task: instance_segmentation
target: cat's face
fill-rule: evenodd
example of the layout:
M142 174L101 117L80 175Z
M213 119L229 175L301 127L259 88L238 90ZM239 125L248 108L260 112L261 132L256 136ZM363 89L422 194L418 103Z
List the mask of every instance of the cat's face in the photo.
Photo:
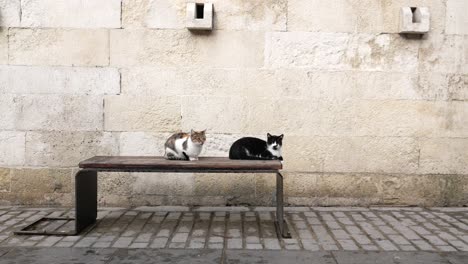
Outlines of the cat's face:
M193 143L197 144L202 145L204 144L206 140L206 136L205 134L206 130L200 131L199 132L197 131L191 130L191 139Z
M272 135L268 133L267 136L267 143L268 147L272 148L274 150L280 150L282 146L282 142L283 138L284 135L282 134L279 136Z

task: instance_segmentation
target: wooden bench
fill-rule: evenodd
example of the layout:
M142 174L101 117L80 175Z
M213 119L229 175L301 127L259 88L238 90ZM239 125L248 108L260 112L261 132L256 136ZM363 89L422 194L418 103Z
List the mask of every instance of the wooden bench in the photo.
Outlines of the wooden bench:
M15 233L17 234L38 235L74 235L78 234L85 229L95 224L97 216L97 181L98 172L102 171L121 172L167 172L190 173L276 173L276 219L275 223L278 236L286 238L291 237L286 223L284 220L283 205L283 177L280 172L282 168L282 162L275 160L231 160L227 158L215 157L202 157L197 161L189 161L167 160L162 157L139 156L96 156L79 163L80 169L75 176L75 229L68 232L46 231L47 230L32 231L30 227L38 222L42 220L74 220L69 218L43 218Z

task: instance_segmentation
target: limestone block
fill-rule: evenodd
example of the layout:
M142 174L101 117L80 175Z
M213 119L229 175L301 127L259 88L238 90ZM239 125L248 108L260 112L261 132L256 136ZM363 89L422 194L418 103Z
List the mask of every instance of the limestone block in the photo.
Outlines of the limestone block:
M244 30L277 31L285 31L287 22L288 10L288 1L284 0L247 1L239 1L233 0L229 1L223 0L213 0L215 12L214 23L215 29Z
M6 168L0 168L0 193L3 192L10 192L11 180L11 176L10 169Z
M429 139L421 140L420 169L420 173L427 173L462 174L468 174L468 152L466 151L468 146L468 140L465 138L431 138Z
M293 135L311 135L316 134L320 124L319 106L319 102L311 99L265 99L253 98L248 100L248 112L246 132L259 134L269 132L278 135L282 134Z
M68 193L40 193L22 192L16 193L18 192L9 192L7 193L0 193L0 199L4 204L7 200L9 204L17 205L32 206L44 205L45 206L65 206L70 207L73 203L73 196Z
M253 30L268 31L272 30L277 31L286 30L287 5L287 1L283 0L250 1L224 0L212 0L215 12L213 25L214 29L231 30ZM186 0L124 0L123 4L122 19L124 28L136 28L141 27L156 28L185 29L186 9Z
M133 175L135 178L135 182L129 187L133 193L140 195L144 194L149 195L156 195L189 196L194 194L196 176L194 174L182 173L174 173L170 174L162 173L136 173Z
M412 73L388 72L371 72L359 71L354 73L354 83L355 87L353 87L354 98L374 100L394 100L409 99L413 100L428 99L434 99L433 91L423 90L425 91L420 91L418 85L418 74Z
M356 29L356 25L358 17L354 14L350 1L338 0L325 1L315 0L290 0L288 3L288 30L293 31L309 31L332 32L354 32Z
M149 67L132 67L130 68L121 69L121 89L123 95L140 96L180 96L184 94L185 86L191 86L192 79L188 78L185 70L174 68L165 69ZM204 79L202 76L200 79Z
M430 26L430 13L428 7L402 7L400 10L400 33L423 34L429 32Z
M114 197L121 197L127 201L131 197L132 193L132 184L134 184L136 179L135 175L134 175L129 172L99 172L98 189L98 198L100 203L102 203L102 198L111 196ZM121 201L117 198L114 202L117 206L123 206L127 204L127 202L119 205L118 202ZM109 200L106 199L104 203L108 203Z
M95 97L89 96L47 95L26 95L16 97L17 104L20 108L17 113L16 120L16 128L23 130L46 130L69 131L103 130L103 99L100 95Z
M354 69L373 71L409 72L413 72L417 70L419 65L418 64L420 41L416 39L406 39L396 34L381 34L377 35L367 34L361 34L353 36L353 41L349 48L354 50L349 58L350 63Z
M260 32L220 31L215 31L209 35L199 35L195 37L190 34L187 30L141 30L111 30L111 65L118 66L134 66L183 67L201 66L210 65L210 67L261 67L263 63L264 34Z
M284 157L283 169L287 171L296 171L319 172L323 171L323 164L326 151L326 147L330 142L331 139L326 137L296 136L290 136L286 133L283 140L283 159Z
M462 74L468 75L468 37L466 34L464 37L464 54L462 55L463 57L463 63L461 71Z
M295 98L319 98L320 92L315 82L311 81L307 71L281 69L275 70L253 69L248 68L240 69L182 68L166 68L162 69L153 67L133 67L135 68L122 69L122 94L144 96L157 96L190 95L194 96L202 94L208 94L214 96L237 96L240 94L255 98L261 97L278 98L290 97Z
M167 29L181 29L185 27L185 7L186 0L122 0L122 28L138 28L142 27Z
M428 72L451 73L463 73L464 61L463 63L464 43L464 36L452 35L448 35L428 34L427 39L422 42L419 52L420 70Z
M31 166L67 167L76 166L81 161L96 155L118 155L118 138L115 134L104 132L68 132L57 131L53 132L28 132L26 138L26 165Z
M207 130L207 140L202 152L202 155L204 156L229 157L229 150L232 144L238 139L246 135L226 134L214 134ZM258 135L249 135L257 138L266 139L266 134L264 135L256 134Z
M10 64L30 65L47 65L70 66L106 66L109 62L109 34L107 30L53 29L26 29L16 28L10 29L9 48L9 60Z
M16 101L14 96L5 94L1 94L3 95L0 98L0 130L14 130L15 126L17 108L17 101Z
M418 168L418 160L419 154L418 143L414 138L400 137L343 137L329 140L325 148L324 160L323 163L324 171L331 172L375 172L398 173L414 173Z
M0 27L0 64L8 64L8 30L9 29Z
M383 35L361 34L353 35L345 33L288 32L277 32L273 33L267 33L266 39L267 42L265 54L265 66L274 68L283 67L295 68L306 67L315 69L338 70L358 69L365 70L408 72L416 70L418 65L418 51L419 43L414 40L409 40L401 39L399 35Z
M105 129L109 131L139 131L162 132L174 132L180 130L181 120L181 102L180 98L172 97L148 97L144 98L138 97L116 96L110 96L105 98Z
M4 131L0 131L0 165L5 166L20 166L24 165L25 161L25 132Z
M13 169L11 175L11 191L15 193L35 193L39 194L52 193L70 193L72 189L72 184L71 177L72 179L71 169Z
M335 32L384 33L399 33L399 16L400 8L405 6L428 7L431 12L431 32L443 33L445 25L445 2L437 0L395 0L391 1L383 0L333 0L329 1L311 0L290 0L288 4L288 30L293 31Z
M468 204L468 197L465 195L468 191L468 177L465 175L444 175L446 179L447 183L445 190L445 204L442 206L455 206L464 205Z
M468 74L464 74L466 75L450 75L448 79L448 96L447 96L449 100L454 100L467 101L468 99Z
M120 93L120 76L118 70L114 68L92 68L70 67L40 67L18 66L0 66L0 93L29 94L72 94L89 95L116 94Z
M54 27L77 28L120 28L121 0L115 0L98 1L90 0L70 0L66 1L48 0L27 0L21 2L21 27Z
M441 116L444 117L442 125L439 129L442 136L451 137L459 137L464 138L468 137L468 124L467 120L468 114L468 101L452 101L445 104L441 111Z
M265 66L277 68L284 67L308 67L318 69L325 69L334 70L351 68L347 62L348 47L351 42L351 35L343 33L319 33L297 32L274 32L266 34Z
M353 103L354 107L353 112L353 135L360 136L414 136L418 137L425 136L437 136L442 133L446 119L446 110L447 104L443 102L415 101L400 100L398 101L357 101Z
M20 25L20 18L21 0L0 0L0 27L16 27Z
M191 2L186 4L186 25L187 29L192 30L213 30L213 3L204 2L194 3L196 2Z
M247 126L248 106L245 99L238 97L219 97L197 96L187 96L182 98L182 128L184 131L192 129L199 130L206 129L212 133L241 133L247 130Z
M194 189L195 195L226 196L246 196L246 197L255 195L255 174L220 174L214 173L204 174L200 173L195 175Z
M468 17L466 14L466 10L468 10L468 2L463 0L448 0L446 4L446 22L445 20L446 26L446 34L457 34L461 35L464 34L468 34Z
M166 141L172 133L141 132L121 132L119 141L120 145L120 155L124 155L153 156L160 156L164 155L164 145Z
M379 191L378 187L379 179L373 175L367 175L360 173L338 174L340 173L324 173L316 176L316 190L314 194L319 197L349 198L372 198L380 200L382 199L382 195Z
M356 100L347 99L341 100L336 100L323 98L323 99L319 101L318 111L319 119L319 124L318 128L313 135L332 136L340 136L353 135L354 130L355 126L356 104Z
M439 206L444 205L446 180L445 176L435 175L406 175L382 175L380 178L381 182L378 184L379 192L383 195L383 204L394 205L407 205L430 206Z
M286 197L316 197L318 193L317 192L318 190L317 181L320 176L320 174L315 173L286 172L282 173L284 178L284 193Z

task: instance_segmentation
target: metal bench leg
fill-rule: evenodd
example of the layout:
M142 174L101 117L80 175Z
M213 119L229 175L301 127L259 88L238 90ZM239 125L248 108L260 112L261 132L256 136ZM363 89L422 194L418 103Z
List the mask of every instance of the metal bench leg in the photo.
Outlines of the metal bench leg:
M277 197L276 199L277 205L276 216L277 218L275 224L277 233L279 237L286 238L291 238L291 237L287 224L284 220L283 199L283 177L280 172L277 172L276 179L276 185L277 189L276 193Z
M76 222L75 226L76 234L78 234L84 229L96 222L97 214L97 171L87 170L79 170L75 176L75 198Z

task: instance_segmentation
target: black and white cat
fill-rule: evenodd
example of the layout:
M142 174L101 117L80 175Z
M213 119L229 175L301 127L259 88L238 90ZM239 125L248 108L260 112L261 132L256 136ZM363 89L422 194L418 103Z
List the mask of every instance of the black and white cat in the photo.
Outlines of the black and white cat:
M229 154L229 159L255 160L283 160L282 155L282 147L283 133L279 136L275 136L268 133L267 136L267 141L258 138L248 137L241 138L234 142L230 149Z

